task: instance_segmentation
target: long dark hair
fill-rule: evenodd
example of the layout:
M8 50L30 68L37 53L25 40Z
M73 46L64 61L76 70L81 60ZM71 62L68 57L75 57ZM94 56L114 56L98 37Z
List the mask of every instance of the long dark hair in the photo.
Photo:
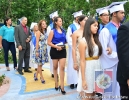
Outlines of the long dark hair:
M84 36L87 42L88 48L88 53L90 57L92 57L94 53L93 48L94 47L91 39L91 33L92 35L91 29L91 25L95 23L96 22L98 21L94 19L95 18L90 17L87 19L87 23L86 21L83 34L83 38ZM93 35L94 40L96 44L97 45L98 45L99 50L98 55L99 57L102 53L102 47L100 42L98 38L98 33L94 34ZM99 27L99 22L98 25ZM99 28L98 29L99 31Z
M7 20L12 19L8 17L4 19L4 25L7 26L7 22L5 21L9 21ZM10 24L10 26L11 26L11 25Z
M60 17L55 17L53 22L54 24L53 23L53 28L57 28L56 22L57 22L59 18L63 19Z
M80 17L79 15L78 22L80 25L80 22L84 20L86 16L85 15L81 15Z
M63 19L60 17L56 17L54 19L53 29L56 29L57 28L57 24L55 23L59 20L57 19L61 18L62 20L63 23ZM64 27L60 27L60 28L62 31L62 32L66 33L66 31L62 28Z

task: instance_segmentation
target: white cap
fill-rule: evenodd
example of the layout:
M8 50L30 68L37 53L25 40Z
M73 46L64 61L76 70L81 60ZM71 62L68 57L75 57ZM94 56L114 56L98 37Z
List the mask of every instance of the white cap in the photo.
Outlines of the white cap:
M21 19L22 18L18 19L20 22L21 24Z
M82 12L83 10L76 12L72 14L74 17L75 18L82 15Z
M50 14L49 17L52 18L51 15L53 14Z
M104 13L108 13L108 8L106 7L102 7L104 8L100 8L96 9L96 12L100 15Z
M111 15L112 13L120 10L124 11L124 4L128 1L123 1L119 2L114 2L109 5L108 8L110 12Z
M56 11L52 13L48 16L51 18L58 17L58 11Z
M31 31L33 29L36 24L37 26L37 23L33 22L32 22L30 27Z

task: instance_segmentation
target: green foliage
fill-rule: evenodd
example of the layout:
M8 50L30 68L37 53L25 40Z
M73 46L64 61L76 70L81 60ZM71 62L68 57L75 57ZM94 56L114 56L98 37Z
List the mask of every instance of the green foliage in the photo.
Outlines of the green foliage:
M4 63L4 53L2 48L0 51L0 63Z
M72 22L74 18L73 19L72 13L74 13L76 11L83 10L83 12L86 16L89 12L91 16L94 16L96 12L95 9L102 7L107 6L112 2L119 1L123 1L121 0L89 0L91 2L86 2L87 0L0 0L0 19L2 19L6 17L6 16L10 16L13 20L14 23L17 23L17 19L21 18L22 16L26 16L28 19L28 24L30 27L31 22L39 22L39 20L44 19L48 22L47 23L48 25L50 21L49 14L53 12L54 11L58 11L60 16L63 18L64 23L63 27L66 29ZM126 3L125 8L126 12L129 12L129 3ZM128 13L126 13L126 18L129 19Z
M5 75L1 75L3 76L0 76L0 86L1 86L5 78Z
M68 25L72 23L73 19L72 13L74 13L76 11L83 10L83 13L86 14L87 14L89 10L89 6L87 2L84 0L1 0L0 3L0 19L2 19L6 16L10 16L16 24L17 20L18 19L22 17L22 16L26 16L28 19L28 24L29 26L31 22L37 22L42 19L48 20L47 21L48 25L49 23L50 19L48 15L54 11L58 11L60 16L63 18L64 24L63 26L66 28L68 27ZM9 5L11 6L8 6ZM9 9L11 10L8 10Z
M60 16L63 18L63 23L64 21L63 27L66 29L72 23L74 19L72 15L72 13L77 12L75 11L83 10L83 14L87 15L89 12L91 16L94 16L96 13L96 9L99 8L106 6L113 2L123 1L121 0L89 0L91 2L86 2L87 0L0 0L0 20L3 19L8 16L12 18L13 22L14 23L16 24L17 23L17 19L21 18L22 16L26 16L28 19L28 26L30 26L31 22L39 22L39 20L44 19L48 22L47 23L48 25L50 21L49 14L53 12L54 11L58 11ZM129 3L128 1L125 5L125 9L126 21L129 20ZM0 50L0 63L4 63L4 54L3 50ZM9 62L12 62L12 57L13 56L9 55Z
M4 53L3 49L0 49L0 63L5 63L4 58ZM9 63L12 63L13 62L12 57L11 53L10 55L9 53L8 59Z

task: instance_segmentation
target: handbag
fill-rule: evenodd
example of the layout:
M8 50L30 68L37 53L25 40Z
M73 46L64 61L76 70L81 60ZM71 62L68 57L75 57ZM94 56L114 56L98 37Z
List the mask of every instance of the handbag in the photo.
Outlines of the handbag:
M63 49L66 49L66 46L64 45L56 45L59 46Z

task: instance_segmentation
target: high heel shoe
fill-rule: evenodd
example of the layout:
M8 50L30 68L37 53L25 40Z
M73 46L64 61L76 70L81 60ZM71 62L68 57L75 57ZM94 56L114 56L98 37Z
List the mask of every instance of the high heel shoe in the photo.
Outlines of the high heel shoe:
M36 73L34 73L34 80L37 81L39 79L36 77Z
M41 80L41 83L45 84L45 80Z
M55 90L58 91L58 87L55 87Z
M63 92L60 86L59 87L59 92L60 90L62 94L65 95L66 93L64 90Z
M41 83L45 84L45 80L42 80L40 76Z

